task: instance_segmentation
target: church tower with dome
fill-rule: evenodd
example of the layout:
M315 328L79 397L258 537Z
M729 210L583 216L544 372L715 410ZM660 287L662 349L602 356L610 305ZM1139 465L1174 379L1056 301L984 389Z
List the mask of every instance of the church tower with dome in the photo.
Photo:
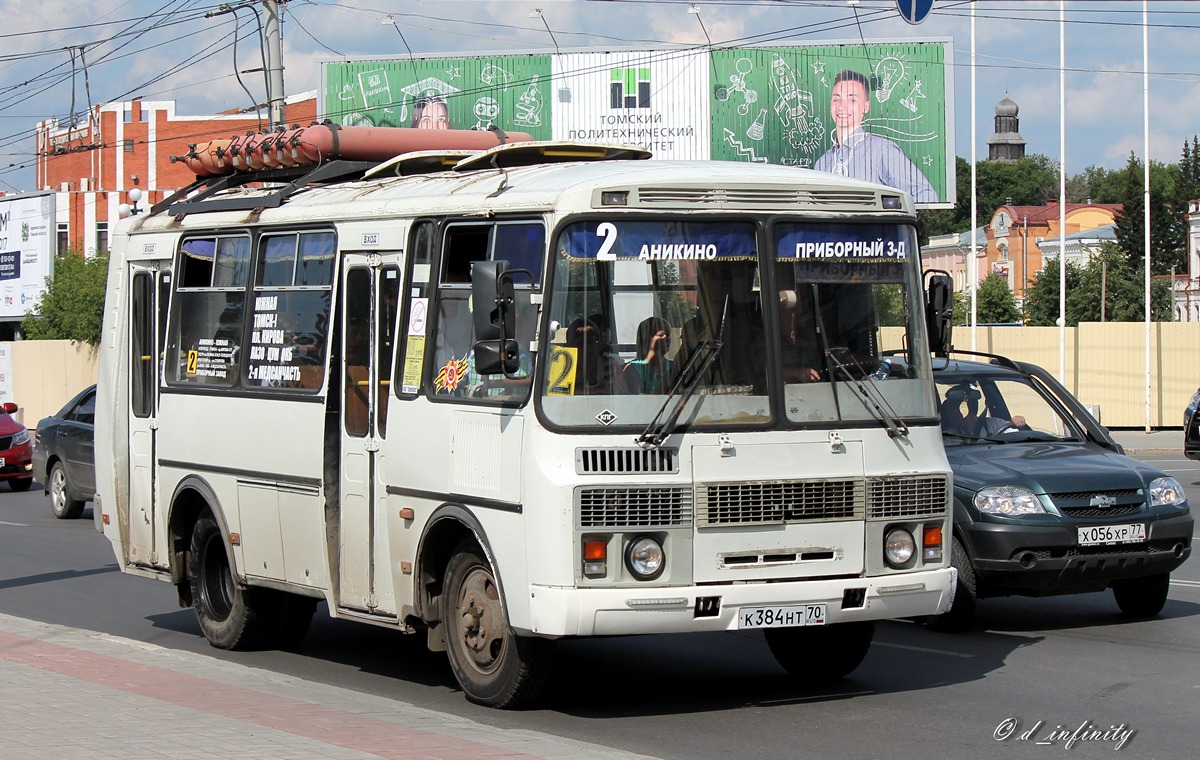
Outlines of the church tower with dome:
M995 106L995 132L988 142L988 159L993 161L1014 162L1024 157L1025 153L1025 141L1018 132L1019 122L1018 115L1020 107L1006 95Z

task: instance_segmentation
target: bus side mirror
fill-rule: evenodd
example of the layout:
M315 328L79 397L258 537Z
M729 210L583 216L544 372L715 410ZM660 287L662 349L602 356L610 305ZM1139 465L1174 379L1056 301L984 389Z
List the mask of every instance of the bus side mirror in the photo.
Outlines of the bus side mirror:
M475 371L481 375L493 375L497 374L514 375L519 369L519 350L517 342L512 338L515 334L515 304L512 274L523 270L509 270L508 261L475 261L471 272L472 294L472 311L476 341L474 346L475 362Z
M926 296L925 311L931 351L937 356L946 357L951 347L951 339L953 323L954 286L952 277L947 272L939 270L930 270L926 277Z

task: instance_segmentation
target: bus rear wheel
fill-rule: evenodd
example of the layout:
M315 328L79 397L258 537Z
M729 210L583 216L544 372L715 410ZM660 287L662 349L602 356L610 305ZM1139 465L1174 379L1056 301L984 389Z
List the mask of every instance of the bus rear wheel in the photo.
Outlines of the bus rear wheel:
M793 676L809 685L824 685L835 681L849 674L859 666L870 648L875 626L874 621L835 624L830 626L810 627L768 628L764 630L766 640L778 663Z
M508 626L494 572L479 548L472 542L464 542L457 547L447 566L442 607L442 616L449 664L469 701L492 707L514 709L528 705L540 694L548 676L553 645L549 640L517 636Z
M198 519L193 530L188 561L188 569L194 607L199 625L210 644L217 648L232 650L257 648L273 632L265 610L252 589L243 588L236 583L219 526L209 514Z

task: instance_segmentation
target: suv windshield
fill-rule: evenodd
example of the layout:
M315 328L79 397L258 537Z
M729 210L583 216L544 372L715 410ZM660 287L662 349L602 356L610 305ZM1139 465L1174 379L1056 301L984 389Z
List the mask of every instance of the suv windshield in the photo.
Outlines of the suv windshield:
M944 442L946 446L1037 441L1083 441L1082 433L1074 422L1061 412L1057 404L1051 402L1049 392L1033 379L1017 373L1002 376L989 374L939 373L935 374L940 402Z
M845 421L881 426L883 417L932 417L928 361L919 355L894 373L880 355L886 349L926 344L916 302L915 239L911 227L895 224L857 224L786 221L768 231L751 221L690 218L686 220L585 220L566 226L553 250L553 280L548 299L549 353L539 387L543 411L552 423L568 426L648 425L673 391L694 385L680 375L698 349L713 355L691 366L705 369L690 395L683 392L679 425L755 425L785 418L797 424ZM867 384L874 400L864 399Z

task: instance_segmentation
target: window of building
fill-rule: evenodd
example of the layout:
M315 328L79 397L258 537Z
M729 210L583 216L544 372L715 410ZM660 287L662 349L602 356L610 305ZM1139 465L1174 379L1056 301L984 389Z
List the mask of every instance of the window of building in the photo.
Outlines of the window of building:
M95 251L97 255L107 253L109 245L108 240L108 222L97 222L96 227L96 246Z
M69 225L66 223L57 223L57 251L58 255L63 255L67 253L70 245L69 230Z
M134 140L130 139L124 139L123 142L123 148L124 152L129 153L134 152Z

